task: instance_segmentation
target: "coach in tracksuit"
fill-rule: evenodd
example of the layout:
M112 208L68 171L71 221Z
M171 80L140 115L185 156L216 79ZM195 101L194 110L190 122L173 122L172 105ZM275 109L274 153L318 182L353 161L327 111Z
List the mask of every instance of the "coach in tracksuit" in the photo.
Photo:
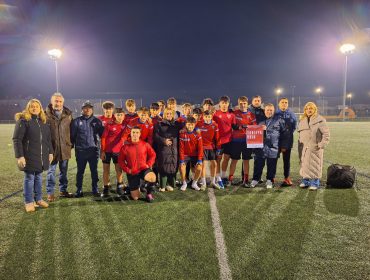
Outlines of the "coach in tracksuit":
M82 115L71 122L71 141L75 148L75 151L77 166L76 185L77 189L75 197L82 197L83 195L82 189L84 172L88 162L90 168L92 183L92 192L94 196L100 196L98 189L98 175L97 168L99 156L99 140L103 132L104 128L101 121L97 117L93 116L93 105L87 100L82 107Z
M281 98L279 102L279 108L276 113L276 116L284 121L285 127L284 133L281 135L280 142L280 151L283 157L284 173L284 180L281 185L284 186L292 186L292 182L290 178L290 160L291 150L293 146L293 134L297 127L297 119L293 111L288 108L288 98Z

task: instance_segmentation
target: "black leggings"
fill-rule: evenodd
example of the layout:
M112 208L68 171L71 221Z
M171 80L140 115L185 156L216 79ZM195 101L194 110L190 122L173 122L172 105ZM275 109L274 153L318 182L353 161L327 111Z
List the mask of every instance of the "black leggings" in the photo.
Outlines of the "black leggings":
M286 149L286 151L284 152L282 152L283 157L284 173L284 178L288 178L290 175L290 163L291 149Z

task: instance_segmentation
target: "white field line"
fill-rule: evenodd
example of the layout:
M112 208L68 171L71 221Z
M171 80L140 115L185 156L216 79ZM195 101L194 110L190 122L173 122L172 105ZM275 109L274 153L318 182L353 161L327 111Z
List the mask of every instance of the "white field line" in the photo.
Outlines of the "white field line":
M213 188L208 188L208 195L210 204L212 221L215 236L216 246L218 260L220 271L220 280L231 280L232 278L231 271L228 263L227 250L223 234L218 210L216 204L216 199Z

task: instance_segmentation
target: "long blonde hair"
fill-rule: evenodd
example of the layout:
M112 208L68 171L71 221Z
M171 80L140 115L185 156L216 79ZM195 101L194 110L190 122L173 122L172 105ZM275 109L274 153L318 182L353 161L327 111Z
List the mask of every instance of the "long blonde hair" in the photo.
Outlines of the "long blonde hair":
M40 112L38 116L43 123L46 123L47 118L42 106L41 102L37 99L31 99L27 104L25 109L21 112L15 114L15 119L18 120L22 118L28 121L31 120L32 116L31 111L30 113L30 108L33 103L37 103L40 107Z
M316 118L318 114L318 109L315 103L313 102L307 102L304 107L303 111L303 115L301 115L301 119L308 118L306 111L306 109L308 106L312 106L314 110L314 112L312 116L310 117L312 118Z

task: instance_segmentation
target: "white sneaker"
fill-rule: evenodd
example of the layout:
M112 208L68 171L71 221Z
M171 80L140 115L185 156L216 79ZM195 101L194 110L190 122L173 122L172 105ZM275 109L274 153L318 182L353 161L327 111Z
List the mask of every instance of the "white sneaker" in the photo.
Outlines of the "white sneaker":
M165 192L166 191L165 188L159 188L160 193L161 192Z
M301 188L305 188L308 186L306 184L302 182L299 186Z
M187 187L187 185L185 182L180 188L181 191L186 191Z
M318 187L316 186L310 186L309 185L308 190L314 191L318 190Z
M172 192L174 190L173 187L169 186L165 186L167 187L165 188L168 192Z
M250 185L251 188L254 188L258 183L258 181L254 180L253 179Z
M220 190L221 188L218 184L212 183L211 182L210 187L211 187L215 189Z
M201 190L200 189L198 185L196 184L192 184L192 188L197 191Z
M272 189L273 188L273 184L271 180L267 180L266 183L266 188L268 189Z

